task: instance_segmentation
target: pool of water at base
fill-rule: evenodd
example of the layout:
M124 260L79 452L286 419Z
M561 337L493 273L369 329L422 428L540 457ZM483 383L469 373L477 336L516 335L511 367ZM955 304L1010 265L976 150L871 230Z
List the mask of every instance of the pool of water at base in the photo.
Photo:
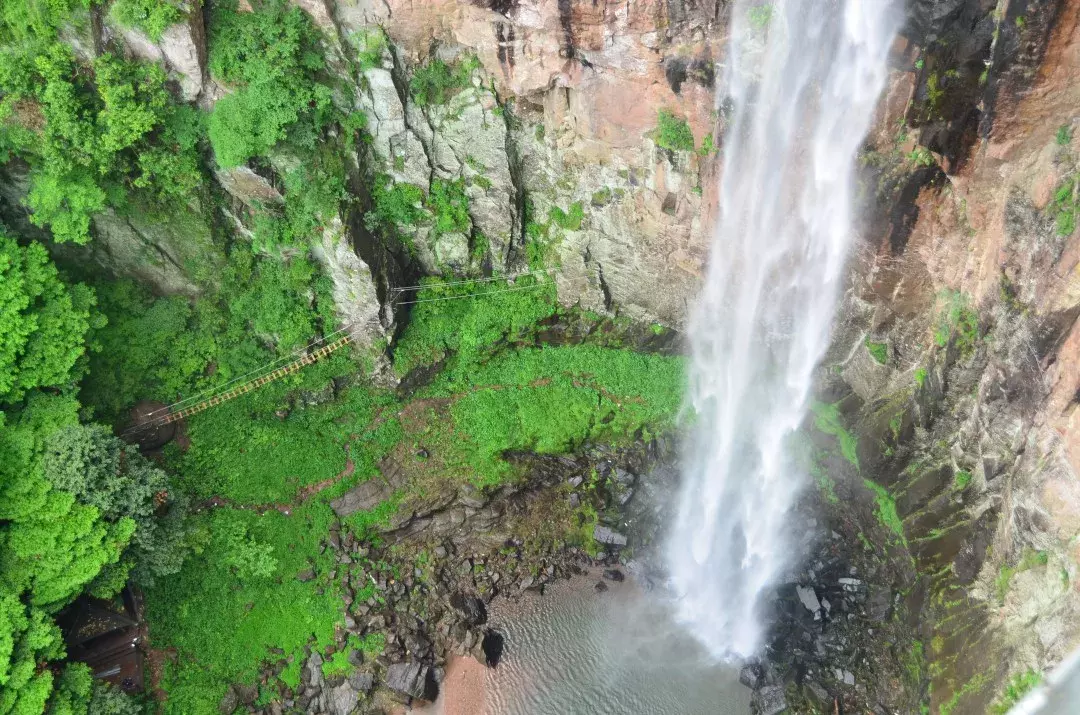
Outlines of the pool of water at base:
M593 578L583 577L549 587L543 596L530 596L518 602L495 602L489 624L505 636L503 656L498 668L485 670L483 704L486 715L744 715L749 712L749 691L738 683L736 665L714 662L683 627L673 621L671 604L656 592L646 592L630 580L620 583L604 581L608 589L599 593L594 585L600 580L598 572Z

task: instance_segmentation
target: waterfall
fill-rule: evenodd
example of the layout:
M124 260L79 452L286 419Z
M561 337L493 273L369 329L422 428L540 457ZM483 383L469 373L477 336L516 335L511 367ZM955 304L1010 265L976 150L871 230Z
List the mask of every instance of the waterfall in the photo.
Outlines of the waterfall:
M720 189L720 208L705 283L690 321L691 364L689 370L688 407L693 409L677 518L667 552L678 617L717 658L747 657L760 649L766 628L759 613L763 595L790 566L793 543L785 528L791 507L807 479L785 453L784 442L804 420L815 366L825 352L853 231L853 183L857 150L870 125L887 73L888 52L902 17L896 0L737 0L725 70L729 112Z

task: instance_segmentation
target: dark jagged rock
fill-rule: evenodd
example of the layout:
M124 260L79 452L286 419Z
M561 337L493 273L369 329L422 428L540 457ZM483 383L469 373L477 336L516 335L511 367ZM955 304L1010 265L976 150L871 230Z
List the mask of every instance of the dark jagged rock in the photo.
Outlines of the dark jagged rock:
M602 581L600 581L595 584L594 588L598 593L602 593L608 591L609 589L608 585Z
M752 690L757 690L765 685L765 677L763 667L758 663L747 663L740 668L739 677L739 682L746 687Z
M350 715L355 709L359 703L359 696L356 690L352 686L350 682L346 681L329 690L326 700L327 708L329 715Z
M459 612L467 623L471 626L483 625L487 620L487 610L483 601L475 596L469 596L459 592L450 597L450 605Z
M352 688L358 692L363 693L369 692L374 687L374 677L372 673L365 671L351 673L347 679Z
M625 579L625 575L618 569L605 569L603 573L603 578L616 582L623 582Z
M487 665L492 668L496 667L501 659L504 646L504 636L500 633L492 629L486 629L481 645Z
M360 511L371 510L391 496L393 490L382 478L374 477L350 490L340 497L331 501L331 507L339 517L344 517Z
M426 665L415 661L390 665L387 671L385 682L387 687L398 692L423 700L433 700L437 694L437 686L431 676L431 669Z
M239 705L239 699L234 688L230 687L225 694L219 703L218 709L221 715L232 715Z

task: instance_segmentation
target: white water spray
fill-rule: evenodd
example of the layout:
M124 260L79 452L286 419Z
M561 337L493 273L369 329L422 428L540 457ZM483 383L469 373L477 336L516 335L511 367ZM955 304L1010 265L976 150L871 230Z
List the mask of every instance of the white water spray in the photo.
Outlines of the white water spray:
M792 547L784 526L805 477L785 454L784 441L804 420L814 369L825 350L853 231L852 190L857 150L869 127L887 72L887 55L901 19L897 0L739 0L734 12L726 76L733 112L725 138L719 221L714 236L706 282L691 320L690 404L696 415L685 460L684 484L669 552L672 585L678 595L678 615L717 658L744 657L758 652L766 628L758 611L763 594L790 564Z

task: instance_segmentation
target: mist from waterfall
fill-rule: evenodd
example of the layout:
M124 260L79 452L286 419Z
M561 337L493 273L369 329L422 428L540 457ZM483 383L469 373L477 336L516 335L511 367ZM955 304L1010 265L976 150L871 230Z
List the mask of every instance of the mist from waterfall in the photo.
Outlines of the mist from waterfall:
M717 658L748 657L760 649L766 626L759 611L763 595L791 565L793 545L786 526L794 500L809 479L787 455L784 444L806 415L814 368L826 350L853 232L853 190L857 149L867 132L886 79L889 49L902 19L900 0L738 0L733 12L725 81L727 118L719 211L705 284L690 320L691 361L688 402L693 411L682 491L668 553L672 585L677 597L677 615Z

